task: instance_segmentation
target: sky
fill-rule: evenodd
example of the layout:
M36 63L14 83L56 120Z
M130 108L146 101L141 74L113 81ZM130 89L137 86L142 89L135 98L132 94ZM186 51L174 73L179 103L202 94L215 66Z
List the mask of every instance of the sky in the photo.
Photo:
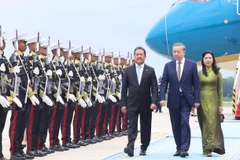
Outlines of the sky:
M38 31L43 38L51 37L51 44L55 43L59 38L66 46L69 40L71 40L72 45L78 46L82 45L86 47L91 46L95 48L105 48L106 51L120 52L122 53L133 52L134 48L138 46L141 46L145 48L147 52L146 64L154 67L157 77L161 76L163 71L164 66L169 60L161 56L148 48L145 42L145 39L149 31L153 26L170 8L170 6L177 0L123 0L119 1L113 0L61 0L41 0L37 1L29 0L10 0L1 2L1 12L0 16L2 28L7 31L6 38L8 39L7 43L6 54L8 56L14 51L11 42L9 41L15 34L15 30L18 29L18 33L27 32L29 37L36 36ZM226 77L235 75L231 72L227 72L224 74Z

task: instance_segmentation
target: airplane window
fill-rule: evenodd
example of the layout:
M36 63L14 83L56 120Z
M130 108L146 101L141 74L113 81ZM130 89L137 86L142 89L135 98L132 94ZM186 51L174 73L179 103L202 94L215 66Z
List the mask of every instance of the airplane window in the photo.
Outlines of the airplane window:
M209 2L211 0L190 0L193 2Z

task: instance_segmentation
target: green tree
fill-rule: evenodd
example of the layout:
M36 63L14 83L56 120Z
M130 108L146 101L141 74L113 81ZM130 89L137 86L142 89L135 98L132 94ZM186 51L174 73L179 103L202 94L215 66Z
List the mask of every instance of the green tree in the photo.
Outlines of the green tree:
M232 95L232 91L234 82L234 77L229 77L227 78L223 78L223 97L230 97L231 99Z

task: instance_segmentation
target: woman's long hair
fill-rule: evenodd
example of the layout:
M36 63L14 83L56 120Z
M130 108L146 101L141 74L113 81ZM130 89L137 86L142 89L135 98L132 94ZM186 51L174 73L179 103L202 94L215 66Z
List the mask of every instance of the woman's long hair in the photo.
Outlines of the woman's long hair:
M212 68L212 69L215 74L219 74L218 73L220 69L221 68L217 66L215 58L214 53L208 50L202 53L202 62L201 60L202 67L202 71L205 76L209 76L208 75L205 64L204 63L204 58L206 55L207 54L211 54L213 59Z

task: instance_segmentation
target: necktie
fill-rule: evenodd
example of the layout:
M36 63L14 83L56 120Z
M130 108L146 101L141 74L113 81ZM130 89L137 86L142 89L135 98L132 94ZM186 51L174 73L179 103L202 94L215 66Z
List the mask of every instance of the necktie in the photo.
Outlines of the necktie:
M179 82L180 80L181 76L180 78L181 74L181 62L179 60L178 64L177 73L178 78Z
M137 66L137 72L138 82L140 85L140 71L142 66Z

